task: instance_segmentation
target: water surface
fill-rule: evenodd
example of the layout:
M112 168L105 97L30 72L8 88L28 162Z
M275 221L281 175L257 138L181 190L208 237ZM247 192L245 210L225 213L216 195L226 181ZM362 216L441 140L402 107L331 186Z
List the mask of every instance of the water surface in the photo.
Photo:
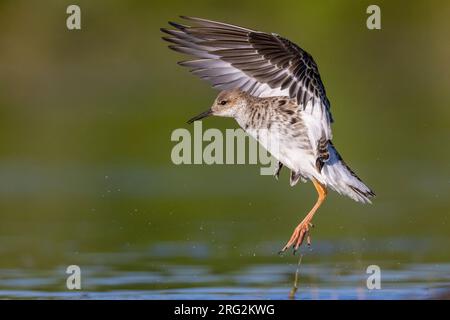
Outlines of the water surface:
M66 257L67 261L75 259L82 271L82 289L78 291L70 291L65 286L66 281L65 264L49 268L2 269L0 273L0 298L41 299L288 299L293 283L299 257L288 254L279 257L273 250L277 247L277 243L266 243L254 246L255 250L252 254L242 254L232 262L226 257L213 253L207 243L160 243L146 248L132 249L128 248L115 252L76 253L70 257ZM373 250L364 249L364 255L370 258L338 259L344 254L352 255L351 248L345 245L346 241L329 243L320 241L312 250L305 250L299 269L298 291L294 299L431 299L448 297L450 290L450 263L440 263L436 262L418 263L404 262L394 257L413 244L405 240L391 241L391 260L377 258ZM377 264L381 270L381 289L369 290L366 285L368 275L366 271L369 264ZM430 245L424 248L429 252L436 249ZM238 253L240 249L224 248ZM373 243L366 247L372 248L377 245ZM337 247L341 247L341 252L337 254Z

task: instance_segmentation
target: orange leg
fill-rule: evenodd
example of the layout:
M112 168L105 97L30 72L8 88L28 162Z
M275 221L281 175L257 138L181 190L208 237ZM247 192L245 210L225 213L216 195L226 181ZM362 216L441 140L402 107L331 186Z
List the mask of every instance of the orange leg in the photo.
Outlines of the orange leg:
M311 242L309 231L309 228L312 227L311 221L313 217L317 210L325 200L327 193L326 187L313 178L312 181L316 189L318 194L318 198L314 206L306 216L295 229L290 239L281 251L281 253L285 251L293 245L295 252L303 242L306 235L307 237L307 242L309 246Z

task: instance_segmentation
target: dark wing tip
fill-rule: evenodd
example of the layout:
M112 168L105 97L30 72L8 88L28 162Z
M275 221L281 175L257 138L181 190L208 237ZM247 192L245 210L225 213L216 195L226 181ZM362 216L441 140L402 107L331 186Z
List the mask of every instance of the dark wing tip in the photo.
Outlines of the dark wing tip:
M178 45L177 40L176 42L175 38L173 38L164 36L162 37L161 38L161 39L167 42L171 43L175 45Z
M180 52L179 49L180 48L176 45L170 45L167 47L175 51Z
M166 28L160 28L160 31L167 34L172 35L173 35L173 34L172 30L170 30Z
M182 30L184 30L188 27L186 26L175 22L169 21L168 24L176 28L177 29Z
M180 53L184 53L180 47L176 45L168 45L168 48L176 52Z

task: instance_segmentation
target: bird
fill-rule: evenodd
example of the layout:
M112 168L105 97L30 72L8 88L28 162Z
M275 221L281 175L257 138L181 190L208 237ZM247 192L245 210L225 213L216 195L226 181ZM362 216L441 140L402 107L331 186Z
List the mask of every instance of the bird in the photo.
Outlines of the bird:
M170 43L168 48L191 57L177 63L190 69L191 73L211 83L212 87L220 91L211 107L188 121L188 124L211 116L230 117L235 119L239 126L248 134L254 138L278 160L277 170L274 174L277 179L283 167L290 169L290 185L295 186L300 179L304 182L311 181L317 192L317 199L314 205L293 231L291 236L279 253L282 253L291 248L296 252L306 239L307 245L311 245L312 218L325 200L330 189L361 203L370 203L375 194L355 173L344 161L333 143L331 126L334 121L330 109L330 103L320 76L317 64L309 53L291 41L275 33L262 32L231 24L196 17L180 16L186 23L168 22L172 29L160 28L164 35L162 39Z

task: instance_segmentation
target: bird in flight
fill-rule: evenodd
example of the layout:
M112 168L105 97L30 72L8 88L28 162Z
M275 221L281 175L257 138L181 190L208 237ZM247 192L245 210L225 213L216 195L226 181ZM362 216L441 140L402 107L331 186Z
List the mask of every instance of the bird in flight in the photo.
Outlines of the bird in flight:
M296 251L306 239L308 246L311 242L310 231L312 218L327 196L327 190L332 189L359 202L368 203L375 194L346 164L334 146L332 140L330 104L316 64L312 56L294 43L274 33L261 32L230 24L192 17L180 16L193 26L169 22L174 29L161 28L166 35L162 38L170 43L169 48L194 58L178 63L189 68L192 73L210 82L212 86L220 91L211 108L191 119L189 123L210 116L232 117L247 133L253 137L278 160L278 168L274 175L277 179L283 165L291 170L290 183L293 187L299 180L312 182L318 194L318 199L307 215L298 225L281 252L291 247Z

